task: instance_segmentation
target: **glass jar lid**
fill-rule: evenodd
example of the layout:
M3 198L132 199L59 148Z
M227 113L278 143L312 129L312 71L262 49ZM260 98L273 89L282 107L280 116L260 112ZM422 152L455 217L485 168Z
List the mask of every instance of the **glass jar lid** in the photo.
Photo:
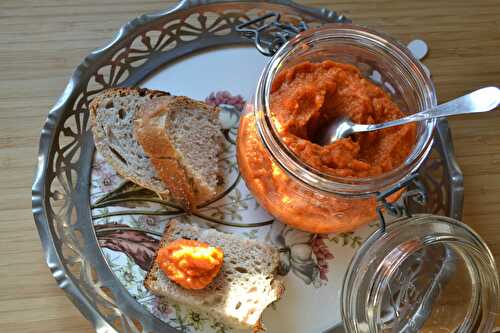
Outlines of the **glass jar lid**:
M492 254L482 239L471 229L459 221L446 217L431 215L415 215L398 219L388 225L385 232L378 231L371 235L352 259L345 277L342 292L342 315L347 332L371 332L454 332L458 333L473 332L490 332L500 307L499 280Z

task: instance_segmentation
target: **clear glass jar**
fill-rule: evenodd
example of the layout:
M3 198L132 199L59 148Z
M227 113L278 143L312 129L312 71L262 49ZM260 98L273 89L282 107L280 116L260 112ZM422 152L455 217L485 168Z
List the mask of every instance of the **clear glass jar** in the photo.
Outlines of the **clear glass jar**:
M401 332L453 332L457 333L480 332L491 332L495 319L500 310L499 278L496 271L494 258L483 240L472 230L464 224L451 218L431 215L417 215L413 217L398 219L388 226L385 233L378 231L366 240L353 258L344 279L342 294L342 317L347 332L358 333Z
M273 80L281 70L305 61L320 62L327 59L357 66L366 78L373 78L391 97L404 114L411 114L436 105L436 96L433 84L420 64L403 45L389 37L369 29L344 24L326 26L316 30L309 30L300 34L286 44L275 54L262 73L253 98L247 105L240 122L237 146L237 155L240 171L247 185L260 204L271 214L282 222L303 230L316 233L350 231L373 220L376 215L376 193L390 188L404 180L417 170L432 148L432 133L437 121L431 120L418 123L416 143L412 151L400 166L379 176L364 178L337 177L315 170L298 158L287 146L278 134L270 109L270 93Z

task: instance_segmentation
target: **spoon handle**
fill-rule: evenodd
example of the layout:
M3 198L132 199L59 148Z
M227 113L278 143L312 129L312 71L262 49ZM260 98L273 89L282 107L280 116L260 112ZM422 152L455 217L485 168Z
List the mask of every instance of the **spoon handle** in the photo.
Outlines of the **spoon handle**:
M396 120L378 124L368 125L354 125L354 131L371 131L404 124L411 122L420 121L435 118L446 117L454 115L485 112L491 111L500 105L500 88L492 86L479 89L475 91L430 109L401 118Z

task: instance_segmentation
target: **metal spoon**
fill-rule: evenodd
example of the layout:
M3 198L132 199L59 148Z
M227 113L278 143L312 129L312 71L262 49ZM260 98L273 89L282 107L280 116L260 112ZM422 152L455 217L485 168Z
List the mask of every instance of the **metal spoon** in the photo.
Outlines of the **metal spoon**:
M492 86L483 88L430 109L425 110L396 120L378 124L356 124L347 118L340 118L333 122L323 130L318 137L318 144L323 145L328 145L339 139L344 138L354 133L373 131L417 121L463 114L485 112L493 110L500 104L500 88Z

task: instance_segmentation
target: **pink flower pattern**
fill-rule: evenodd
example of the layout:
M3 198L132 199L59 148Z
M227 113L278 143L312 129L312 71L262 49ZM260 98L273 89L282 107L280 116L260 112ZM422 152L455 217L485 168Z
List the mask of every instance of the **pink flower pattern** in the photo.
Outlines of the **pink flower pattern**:
M116 184L119 179L115 173L109 173L105 171L99 175L99 177L100 187L102 192L108 192L112 190L116 187Z
M144 215L140 215L137 220L137 223L141 226L147 229L149 227L155 227L159 225L160 223L160 219L158 216Z
M280 249L280 261L279 274L286 275L291 272L307 284L312 284L315 288L319 288L327 284L329 268L328 261L335 259L324 240L328 240L327 235L317 235L298 230L282 224L276 221L272 226L268 236L268 240Z
M221 104L228 104L234 106L237 110L241 112L244 108L245 102L244 98L240 95L233 96L230 92L226 91L219 91L217 92L212 92L205 100L206 104L217 106Z
M334 259L333 255L328 248L324 241L326 237L323 235L316 235L312 240L311 244L312 250L316 259L319 270L319 275L321 280L328 281L327 274L329 271L328 260Z
M105 160L99 153L96 153L93 161L92 170L92 187L93 185L92 193L106 193L112 191L123 180ZM96 200L95 196L92 200Z

